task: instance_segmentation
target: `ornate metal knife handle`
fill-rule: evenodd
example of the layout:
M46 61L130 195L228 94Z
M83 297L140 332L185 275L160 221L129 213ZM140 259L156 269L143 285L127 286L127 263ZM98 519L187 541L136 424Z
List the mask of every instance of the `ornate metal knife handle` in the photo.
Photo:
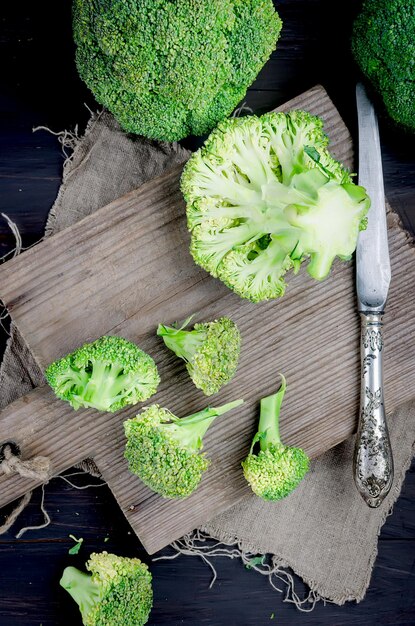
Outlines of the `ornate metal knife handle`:
M362 497L370 507L375 508L379 506L390 490L393 479L393 459L385 414L383 392L383 350L382 321L383 313L361 312L361 385L360 416L354 458L354 475L357 488Z

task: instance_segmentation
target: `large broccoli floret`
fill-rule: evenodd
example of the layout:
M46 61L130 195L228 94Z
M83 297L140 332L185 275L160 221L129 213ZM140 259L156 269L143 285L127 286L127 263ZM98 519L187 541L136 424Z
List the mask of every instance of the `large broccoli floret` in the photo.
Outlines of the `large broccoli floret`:
M415 130L415 0L365 0L361 12L354 23L352 41L352 52L363 73L383 99L387 111L393 120L408 129Z
M220 120L229 115L241 99L275 48L282 24L270 0L126 0L74 0L74 38L77 45L76 60L79 73L98 101L110 110L125 130L149 137L171 141L180 139L190 134L203 134L209 132Z
M67 567L64 571L60 583L63 588L69 593L78 605L81 612L84 626L142 626L147 623L153 602L152 577L146 565L136 558L121 557L105 552L91 554L86 566L92 575L87 574L73 567Z
M334 258L349 259L355 249L359 230L366 227L365 218L370 202L364 188L354 185L350 175L327 151L328 139L324 133L322 120L303 111L292 111L288 113L270 113L259 117L251 116L223 121L185 166L180 185L187 203L188 227L192 234L191 252L196 262L243 297L256 302L282 296L286 286L284 275L291 268L296 272L303 260L309 257L308 273L319 281L328 275Z
M82 407L93 407L101 411L115 412L127 405L134 405L151 397L156 391L160 380L156 366L152 358L133 343L123 338L115 336L104 336L95 341L84 345L68 355L52 363L45 371L46 379L58 397L69 402L74 409Z
M242 463L244 474L254 493L263 499L273 501L282 499L292 492L303 478L309 469L309 459L301 448L285 446L281 441L279 431L279 417L281 405L286 389L286 380L282 375L282 385L278 392L262 399L260 405L260 415L258 431L253 440L249 455ZM259 454L254 454L253 450L258 441L260 449Z
M127 439L125 454L131 472L135 474L151 489L165 498L174 499L182 499L188 497L198 486L204 473L209 465L209 461L201 451L203 444L203 437L215 418L242 404L243 400L238 400L217 408L208 408L183 418L178 418L168 410L153 404L134 418L124 422L125 432Z
M187 369L195 385L208 396L218 392L222 386L228 383L234 375L238 364L241 340L239 331L235 323L228 318L224 317L211 322L194 324L194 330L184 330L191 317L179 328L162 325L158 327L157 334L162 337L167 347L186 362Z

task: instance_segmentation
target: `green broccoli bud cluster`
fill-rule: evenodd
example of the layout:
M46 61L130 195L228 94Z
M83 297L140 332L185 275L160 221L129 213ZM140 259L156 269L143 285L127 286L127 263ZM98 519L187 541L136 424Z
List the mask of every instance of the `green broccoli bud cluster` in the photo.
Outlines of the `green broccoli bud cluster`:
M76 62L79 73L98 101L111 111L125 130L152 138L170 141L181 139L191 134L201 135L207 133L222 119L229 115L241 100L276 46L282 24L271 0L211 0L207 2L188 0L163 1L152 0L74 0L73 29L76 46Z
M152 358L133 343L121 337L113 336L103 336L95 341L84 345L73 352L49 365L45 372L46 379L58 398L69 402L74 409L92 407L102 411L114 412L128 405L133 405L148 399L156 392L160 380L156 366Z
M225 120L211 134L201 149L194 153L185 166L181 180L181 188L187 204L188 227L191 232L191 254L197 263L241 296L255 302L283 296L286 287L285 276L288 270L298 271L302 262L309 258L308 274L320 281L328 275L335 257L349 260L355 249L359 230L366 228L366 216L370 203L365 189L353 184L351 176L327 151L328 139L324 133L322 120L303 111L292 111L288 113L269 113L260 117L250 116Z
M158 326L157 334L162 337L167 347L186 362L186 367L194 384L208 396L216 393L231 380L235 373L238 364L241 340L239 331L235 323L228 318L223 317L215 321L195 324L193 330L184 330L191 317L179 328L163 325Z
M150 406L134 418L124 422L125 433L127 440L125 456L129 463L129 470L138 476L151 489L165 498L172 499L182 499L188 497L198 486L204 473L209 465L209 461L201 451L203 444L203 437L215 418L240 405L244 401L238 400L217 408L208 408L183 418L178 418L168 410L157 405Z
M352 50L354 57L362 72L383 100L386 109L391 118L398 124L407 129L415 131L415 70L414 66L415 52L415 0L365 0L353 27L352 42Z
M242 463L244 475L253 492L264 500L274 501L282 499L291 493L298 485L308 471L309 467L309 458L301 448L285 446L281 441L279 431L279 417L281 405L286 389L286 381L282 376L282 385L278 392L261 400L260 417L258 430L252 442L250 453ZM253 453L254 447L258 442L260 447L258 454Z
M152 577L146 565L136 558L121 557L105 552L91 554L86 567L92 574L87 574L73 567L68 567L64 570L60 583L63 588L69 593L78 605L81 613L84 626L142 626L147 623L153 602Z

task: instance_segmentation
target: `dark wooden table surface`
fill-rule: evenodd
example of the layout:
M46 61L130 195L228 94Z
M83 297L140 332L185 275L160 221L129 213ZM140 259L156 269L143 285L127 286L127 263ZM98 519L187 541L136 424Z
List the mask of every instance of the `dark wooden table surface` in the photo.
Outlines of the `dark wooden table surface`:
M61 571L68 563L80 566L91 551L104 549L126 555L137 555L150 563L154 576L155 604L149 624L202 626L282 624L333 625L415 624L415 468L414 464L408 475L401 495L380 536L379 551L369 591L363 602L342 607L318 604L313 613L301 614L291 605L282 603L283 597L271 589L266 578L244 568L238 560L218 559L216 563L218 578L216 585L209 591L210 571L199 558L181 557L176 560L151 563L105 486L77 491L57 477L46 486L46 506L51 517L51 525L45 530L27 532L20 541L14 538L20 526L42 522L39 490L12 530L0 538L0 626L75 626L81 623L77 609L57 584ZM32 126L45 125L56 131L84 127L89 115L86 105L95 110L94 100L79 80L74 66L70 24L70 1L63 2L9 3L1 8L0 56L2 66L0 96L0 209L18 224L25 246L35 242L42 234L46 216L59 188L63 158L55 136L41 131L32 134ZM247 103L258 112L277 105L317 83L324 85L355 136L354 87L357 75L349 53L350 26L360 2L336 3L326 0L281 0L277 4L284 23L283 35L276 52L247 95ZM381 130L386 192L393 207L399 212L406 227L415 232L415 168L413 138L397 130L381 117ZM0 256L11 249L13 241L5 222L0 221ZM85 538L79 556L67 555L72 543L69 533ZM73 480L86 485L84 477L75 476Z

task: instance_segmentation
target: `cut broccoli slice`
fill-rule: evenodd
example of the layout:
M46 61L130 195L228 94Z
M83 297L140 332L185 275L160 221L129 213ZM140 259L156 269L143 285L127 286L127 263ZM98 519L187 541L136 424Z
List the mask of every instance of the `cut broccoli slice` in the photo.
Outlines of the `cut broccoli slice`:
M359 230L366 227L366 216L370 203L364 188L354 185L350 175L329 153L321 119L303 111L292 111L288 113L269 113L260 117L251 116L223 121L211 134L202 148L189 158L182 175L181 186L187 205L188 228L191 232L191 254L196 262L240 295L255 302L280 297L285 291L285 273L291 269L297 271L303 261L309 258L308 271L313 278L321 280L329 273L334 258L349 259L355 249Z
M244 475L254 493L263 499L273 501L282 499L291 493L303 478L309 469L309 458L301 448L285 446L281 441L279 431L279 417L281 405L286 389L286 379L282 376L282 385L278 392L262 399L260 405L260 415L258 431L253 439L249 455L242 463ZM253 448L259 442L260 450L258 454L254 454Z
M133 343L123 338L115 336L104 336L91 343L86 344L73 352L49 365L45 372L46 379L58 397L69 402L74 409L82 407L93 407L101 411L113 412L130 405L146 400L156 392L160 380L156 366L152 358Z
M167 347L186 362L186 366L190 376L196 386L208 396L218 392L220 388L228 383L234 375L238 364L241 340L239 331L235 323L228 318L223 317L215 321L195 324L194 330L185 330L186 325L190 322L191 317L179 328L159 324L157 334L162 337Z
M203 444L203 437L215 418L242 404L243 400L238 400L217 408L208 408L183 418L178 418L167 409L154 405L147 408L140 414L124 423L127 440L125 456L129 463L129 470L138 476L151 489L165 498L174 499L182 499L188 497L198 486L204 473L209 465L209 461L201 451Z
M119 557L105 552L91 554L86 566L91 576L73 567L67 567L63 573L60 584L71 596L79 606L84 626L142 626L147 623L153 602L152 577L146 565L136 558Z

